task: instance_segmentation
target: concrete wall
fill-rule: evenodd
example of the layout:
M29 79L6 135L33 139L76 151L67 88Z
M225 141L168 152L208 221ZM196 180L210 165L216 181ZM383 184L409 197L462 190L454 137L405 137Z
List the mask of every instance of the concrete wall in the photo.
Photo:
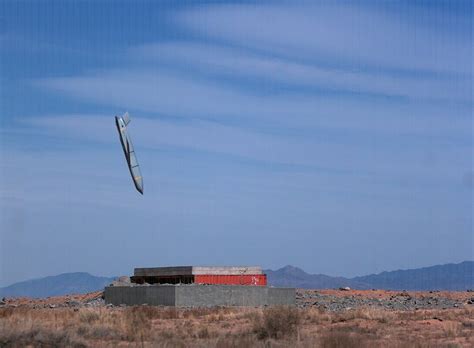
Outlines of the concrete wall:
M153 285L151 286L128 286L106 287L104 292L105 302L117 305L123 304L128 305L142 305L140 304L171 306L186 307L238 306L292 305L295 305L296 297L295 289L291 288L274 288L255 286L211 285Z
M152 305L175 306L175 289L173 285L162 285L160 286L109 286L105 288L104 294L105 302L115 305L125 304L128 305L140 305L145 304Z

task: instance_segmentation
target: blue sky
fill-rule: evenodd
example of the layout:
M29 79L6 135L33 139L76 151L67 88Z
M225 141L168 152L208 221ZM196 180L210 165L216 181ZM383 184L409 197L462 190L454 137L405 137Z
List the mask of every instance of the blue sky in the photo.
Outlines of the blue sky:
M131 274L133 267L169 265L258 265L274 269L291 263L313 273L348 276L473 259L472 30L472 5L467 1L433 1L201 2L63 1L21 2L5 1L0 4L0 150L0 267L0 286L24 279L72 271L85 271L102 275ZM132 115L130 129L144 178L144 197L136 193L127 170L112 116L127 111Z

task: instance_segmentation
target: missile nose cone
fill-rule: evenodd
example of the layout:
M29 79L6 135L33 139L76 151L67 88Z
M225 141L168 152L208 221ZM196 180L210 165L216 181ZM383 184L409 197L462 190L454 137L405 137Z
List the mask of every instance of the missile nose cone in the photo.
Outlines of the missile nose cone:
M143 195L143 181L140 177L140 179L136 180L136 187L139 192Z

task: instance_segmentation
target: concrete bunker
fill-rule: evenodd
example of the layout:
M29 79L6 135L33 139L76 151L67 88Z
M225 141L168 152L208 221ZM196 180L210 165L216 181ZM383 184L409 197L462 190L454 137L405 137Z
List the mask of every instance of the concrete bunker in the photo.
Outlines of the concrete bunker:
M294 288L278 288L268 287L266 276L260 267L214 267L180 266L174 267L136 268L130 282L126 284L120 283L116 285L106 287L104 293L105 303L116 305L152 305L186 307L243 306L295 305L296 293Z

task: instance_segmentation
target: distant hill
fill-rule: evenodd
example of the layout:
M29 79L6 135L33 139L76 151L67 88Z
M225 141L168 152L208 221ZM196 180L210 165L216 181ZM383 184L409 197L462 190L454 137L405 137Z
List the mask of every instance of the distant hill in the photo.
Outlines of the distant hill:
M405 270L401 270L352 278L352 280L363 283L370 284L370 287L379 289L412 290L461 290L474 289L474 261L467 261L457 264L450 264L440 265L416 269Z
M409 270L400 270L351 278L335 277L319 274L309 274L294 266L286 266L277 270L264 270L268 277L268 285L282 287L291 287L311 289L328 289L348 286L353 289L419 290L456 290L461 291L474 288L474 261L466 261L458 264L449 264ZM82 272L68 273L20 282L0 289L0 297L19 297L23 296L32 297L43 297L85 293L100 290L113 281L116 277L99 277Z
M354 289L375 289L398 290L456 290L461 291L469 289L474 289L474 261L467 261L457 264L448 264L408 270L399 270L351 278L335 277L323 275L315 275L309 274L296 267L290 266L286 266L276 271L266 270L269 285L275 286L292 287L311 289L339 288L347 286Z
M50 276L43 278L19 282L3 288L0 288L0 298L5 296L10 297L40 297L59 296L69 294L77 294L91 292L103 289L107 285L112 282L115 278L101 277L94 276L88 273L82 272L78 272L74 273L66 273L54 276Z
M351 280L351 279L340 277L335 277L319 274L309 274L296 267L289 265L275 271L271 270L263 271L267 274L268 284L277 287L292 287L310 289L327 289L343 287L350 287L356 289L370 289L370 286L361 282Z

